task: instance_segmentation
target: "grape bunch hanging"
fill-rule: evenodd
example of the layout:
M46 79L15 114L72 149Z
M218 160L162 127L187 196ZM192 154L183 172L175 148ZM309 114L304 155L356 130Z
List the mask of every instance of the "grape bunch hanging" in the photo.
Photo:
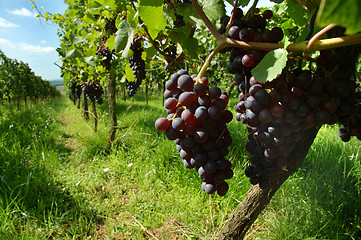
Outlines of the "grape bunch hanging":
M142 46L142 42L140 42L144 39L141 37L136 37L133 41L130 47L130 48L133 52L133 56L129 58L129 66L132 68L134 76L135 76L136 80L135 82L131 81L126 83L128 88L128 95L131 97L135 95L137 90L141 84L142 80L146 78L145 63L145 62L142 58L142 53L144 50Z
M71 96L76 97L74 98L79 99L81 95L81 86L76 82L72 82L71 85L70 90L71 88Z
M308 70L286 68L276 79L262 84L253 77L251 71L263 58L266 52L254 50L249 51L239 48L230 48L230 63L227 68L229 72L236 75L235 81L239 83L239 102L235 106L236 113L235 119L247 125L249 135L246 150L251 153L250 161L251 165L246 168L245 173L253 185L259 184L260 188L266 190L270 189L270 184L287 164L286 160L289 153L295 148L298 141L303 137L304 131L312 127L318 127L324 124L342 123L352 127L342 127L339 132L340 137L349 140L350 134L357 135L359 130L349 130L354 126L359 126L358 120L351 120L359 109L357 105L360 101L355 91L356 86L354 81L348 79L349 73L348 62L342 61L342 57L330 51L322 51L317 61L317 70L313 72ZM230 38L247 42L265 42L276 43L283 39L282 29L275 27L270 30L266 28L268 19L272 18L273 14L269 9L260 14L256 14L245 20L241 9L235 9L234 16L234 22L228 33ZM223 23L228 22L229 18L224 16Z
M113 58L113 50L112 52L109 48L102 45L97 49L96 55L102 56L103 57L101 63L107 70L110 70L111 66L111 61Z
M82 88L85 93L86 97L88 98L90 102L95 102L100 105L103 103L103 100L101 96L102 96L104 92L102 86L98 83L94 81L90 81L86 82L83 82L81 85Z
M225 180L232 178L233 174L231 161L225 159L229 152L228 147L233 143L226 125L233 119L232 113L226 109L228 102L228 95L217 87L208 88L208 79L204 78L198 83L195 79L196 75L189 76L188 71L181 70L171 76L171 79L166 82L166 89L164 93L165 101L164 105L167 110L168 117L162 117L156 120L155 125L156 129L163 131L168 139L175 142L180 155L184 160L185 167L191 169L195 167L202 181L201 189L209 194L216 193L221 196L225 195L229 187Z

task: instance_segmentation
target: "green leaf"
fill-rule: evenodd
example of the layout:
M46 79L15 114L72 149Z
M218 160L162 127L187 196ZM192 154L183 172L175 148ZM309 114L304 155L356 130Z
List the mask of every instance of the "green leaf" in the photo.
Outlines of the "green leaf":
M139 8L138 6L138 11L139 15L147 27L150 35L153 39L157 37L159 31L160 31L164 30L167 25L167 21L163 13L163 5L164 1L162 0L138 0Z
M223 0L204 0L203 3L203 10L214 26L218 20L224 15L225 15L225 5Z
M144 52L146 53L146 57L150 59L154 57L157 53L157 51L154 46L150 46L152 47L146 48Z
M115 49L115 37L116 37L115 35L111 35L107 41L107 47L111 50Z
M127 20L130 26L134 28L137 28L138 24L138 15L137 15L135 10L130 6L127 6ZM120 16L122 16L121 14Z
M347 33L350 34L356 33L361 31L361 1L357 0L321 0L320 11L318 12L317 21L319 25L324 26L334 23L335 24L343 26L347 28Z
M126 81L126 76L124 74L119 82L121 83L125 83Z
M308 18L304 15L307 15L307 11L297 2L294 0L287 0L287 7L286 11L290 17L297 25L303 26L307 24L308 23L307 20Z
M237 4L243 7L247 6L249 4L250 0L240 0L239 4Z
M287 59L287 50L286 50L282 48L273 50L266 54L262 61L252 70L252 73L257 81L264 83L268 81L271 81L277 77L277 75L281 73L283 69L286 65Z
M114 42L115 51L118 52L119 52L125 48L128 42L129 37L133 31L133 30L130 26L127 21L123 21L118 27L118 31L116 32L116 36Z
M199 15L196 10L192 4L188 4L180 3L178 4L177 5L177 14L183 16L184 21L187 22L195 23L198 27L200 24L201 23L203 23Z
M112 10L116 10L115 1L116 0L96 0L101 4L107 6L109 6Z
M133 71L129 66L129 64L126 64L125 69L125 76L128 81L132 81L135 77L133 73Z
M99 2L95 1L91 1L87 4L86 5L86 9L95 9L100 7L101 5Z
M79 59L82 55L81 52L79 50L75 49L71 50L66 52L66 56L67 58L71 58L73 59L78 57Z
M91 66L96 67L96 61L94 60L94 56L90 56L86 58L85 57L84 61Z
M189 25L187 25L180 28L174 29L169 33L169 36L172 41L180 44L184 52L192 58L195 59L197 58L197 52L199 48L197 39L196 39L192 36L191 35L191 29Z

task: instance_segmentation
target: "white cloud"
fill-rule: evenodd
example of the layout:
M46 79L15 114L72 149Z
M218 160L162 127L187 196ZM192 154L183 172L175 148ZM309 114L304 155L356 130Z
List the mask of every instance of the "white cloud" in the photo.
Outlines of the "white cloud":
M8 20L5 19L0 17L0 27L19 27L19 25L13 23L8 21Z
M44 40L42 40L41 43L43 43L43 44L47 42Z
M19 46L21 50L29 52L40 53L48 53L56 50L52 47L43 47L29 44L25 43L20 43Z
M19 16L35 17L37 16L37 15L35 11L32 12L25 8L20 8L22 9L8 10L7 11L8 13Z
M15 44L10 41L9 40L0 38L0 46L10 47L11 48L15 48L16 46Z
M23 43L15 43L10 41L6 39L0 38L0 47L4 46L5 47L14 48L14 49L16 48L22 51L34 53L48 53L56 50L52 47L43 47L38 45L34 45L22 42Z

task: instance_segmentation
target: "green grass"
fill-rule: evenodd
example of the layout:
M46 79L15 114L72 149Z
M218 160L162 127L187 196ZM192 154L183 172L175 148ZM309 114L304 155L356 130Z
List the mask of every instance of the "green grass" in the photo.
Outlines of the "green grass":
M154 235L159 239L212 239L221 229L223 223L247 193L250 185L243 173L247 158L244 147L246 141L245 128L234 120L229 126L233 139L229 158L234 164L235 177L228 181L231 188L225 197L209 196L200 190L201 183L196 172L185 168L173 143L165 138L164 133L154 130L154 121L161 116L165 116L161 99L155 96L151 97L148 106L140 95L133 100L125 102L119 101L117 105L119 130L111 154L105 155L108 126L107 110L104 105L98 108L99 126L97 133L92 130L93 122L83 120L81 112L65 97L18 112L4 114L0 126L0 239L152 239ZM355 140L346 144L340 143L335 128L321 130L301 169L284 184L251 229L246 238L251 239L357 239L361 229L360 217L361 213L360 182L361 172L359 152L361 144Z

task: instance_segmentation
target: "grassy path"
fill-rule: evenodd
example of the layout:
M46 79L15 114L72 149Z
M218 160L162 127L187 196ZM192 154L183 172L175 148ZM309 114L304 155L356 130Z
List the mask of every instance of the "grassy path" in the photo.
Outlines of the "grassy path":
M159 98L152 98L147 106L141 99L118 103L119 128L112 153L105 156L108 117L103 105L98 111L99 119L99 130L93 133L91 121L84 121L79 110L65 97L8 116L0 120L0 239L211 239L221 228L228 215L243 198L250 186L242 171L247 157L244 149L245 129L234 121L229 126L234 142L231 148L229 158L234 164L235 177L230 181L230 190L225 197L208 196L200 190L200 181L197 172L185 168L173 143L165 139L164 134L154 130L154 121L164 114ZM250 231L247 239L356 239L361 233L361 188L360 143L354 140L347 144L341 143L336 134L337 128L325 127L320 132L301 170L285 183Z

